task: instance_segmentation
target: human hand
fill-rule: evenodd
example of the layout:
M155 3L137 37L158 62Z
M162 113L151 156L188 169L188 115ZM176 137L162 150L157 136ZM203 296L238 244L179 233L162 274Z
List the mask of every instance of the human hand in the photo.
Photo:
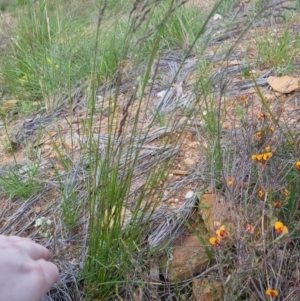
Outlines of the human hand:
M23 238L15 236L8 236L0 235L0 301L39 301L58 279L58 268L52 263L48 261L52 254L44 247L27 238Z

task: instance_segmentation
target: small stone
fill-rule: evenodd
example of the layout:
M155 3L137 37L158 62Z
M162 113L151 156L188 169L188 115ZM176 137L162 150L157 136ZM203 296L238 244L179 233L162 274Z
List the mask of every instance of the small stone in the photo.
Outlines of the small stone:
M185 196L185 199L187 199L191 198L194 194L194 192L190 190L190 191L187 192Z
M300 269L299 268L295 270L292 272L292 277L295 279L299 280L300 278Z
M183 162L186 166L186 167L190 168L194 168L196 164L196 163L193 159L189 158L187 158L183 160Z
M174 198L170 198L168 201L169 205L170 204L174 203Z
M179 120L179 124L182 125L186 123L188 119L187 117L183 117Z
M213 20L216 21L221 20L223 18L220 14L216 14L213 16Z

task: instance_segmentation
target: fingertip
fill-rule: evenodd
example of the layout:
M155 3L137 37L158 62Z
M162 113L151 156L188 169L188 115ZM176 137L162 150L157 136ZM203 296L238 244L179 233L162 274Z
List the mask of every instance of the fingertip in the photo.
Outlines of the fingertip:
M59 272L58 268L54 263L40 259L38 262L43 272L47 287L48 287L48 290L58 281L59 277Z

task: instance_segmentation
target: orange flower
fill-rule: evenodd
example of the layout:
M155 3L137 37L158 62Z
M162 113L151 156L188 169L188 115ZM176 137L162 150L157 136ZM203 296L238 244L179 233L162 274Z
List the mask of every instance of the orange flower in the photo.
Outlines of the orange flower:
M211 244L216 247L218 247L220 243L219 239L216 237L211 237L209 240L210 244Z
M263 197L265 193L263 189L260 189L258 192L258 196L261 197Z
M281 203L279 202L274 202L274 204L273 204L275 208L280 208L281 207Z
M252 161L253 160L257 162L261 161L263 158L263 154L260 154L256 155L252 155L251 159L252 157Z
M266 152L268 153L256 154L255 154L251 156L252 160L257 161L255 162L259 162L263 160L263 161L267 161L273 156L272 152Z
M263 131L258 131L260 132L255 133L253 137L255 138L253 139L259 140L263 137L264 133Z
M228 237L229 235L229 233L226 229L224 225L223 225L217 230L216 231L217 237L221 239L224 238Z
M266 295L268 295L272 297L275 297L279 295L279 292L277 290L271 289L267 289L266 291Z
M257 119L260 120L268 118L267 114L261 112L257 114Z
M263 154L262 155L263 160L267 161L268 160L272 157L273 153L272 155L272 152L268 152Z
M281 222L277 221L277 223L276 221L274 225L275 231L279 234L287 234L289 231L287 227Z
M234 182L234 178L232 177L231 176L228 180L227 184L229 185L227 186L232 186Z
M295 164L297 169L300 170L300 161L297 161L296 164Z
M248 104L248 96L247 95L245 96L239 96L238 100L239 100L244 103L247 104Z
M254 232L254 228L251 224L247 224L246 231L251 233L252 235Z

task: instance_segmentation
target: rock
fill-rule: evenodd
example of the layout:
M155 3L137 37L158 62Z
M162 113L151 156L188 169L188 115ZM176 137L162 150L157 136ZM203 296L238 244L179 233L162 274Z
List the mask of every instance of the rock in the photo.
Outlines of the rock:
M217 282L213 279L205 278L202 278L198 279L194 279L192 284L193 296L195 301L212 301L216 300L220 301L224 300L222 283L218 282Z
M181 281L189 279L199 273L205 270L209 264L209 260L205 248L199 239L200 236L204 241L208 241L207 232L203 227L203 232L201 235L199 232L199 237L195 235L191 235L180 238L176 241L172 247L173 248L173 252L172 256L168 255L163 257L160 261L161 271L169 281Z
M185 125L187 123L188 119L187 117L183 117L179 120L179 124L181 125Z
M298 268L296 269L292 272L292 277L298 281L299 281L300 277L300 269Z
M217 14L213 15L212 19L215 21L217 21L223 19L223 18L220 14Z
M187 192L185 196L185 199L187 199L191 198L194 194L194 192L190 190L190 191Z
M236 215L234 211L234 205L229 200L225 200L223 196L215 194L204 194L199 201L199 213L203 220L211 236L215 236L216 227L215 223L217 222L221 225L224 225L229 232L232 233L234 232L234 227L233 222Z
M267 79L267 83L271 86L274 91L285 94L290 93L293 91L294 91L299 88L298 78L296 78L288 76L278 77L271 76Z
M196 163L193 159L189 158L187 158L183 160L184 165L189 168L191 169L195 167Z

